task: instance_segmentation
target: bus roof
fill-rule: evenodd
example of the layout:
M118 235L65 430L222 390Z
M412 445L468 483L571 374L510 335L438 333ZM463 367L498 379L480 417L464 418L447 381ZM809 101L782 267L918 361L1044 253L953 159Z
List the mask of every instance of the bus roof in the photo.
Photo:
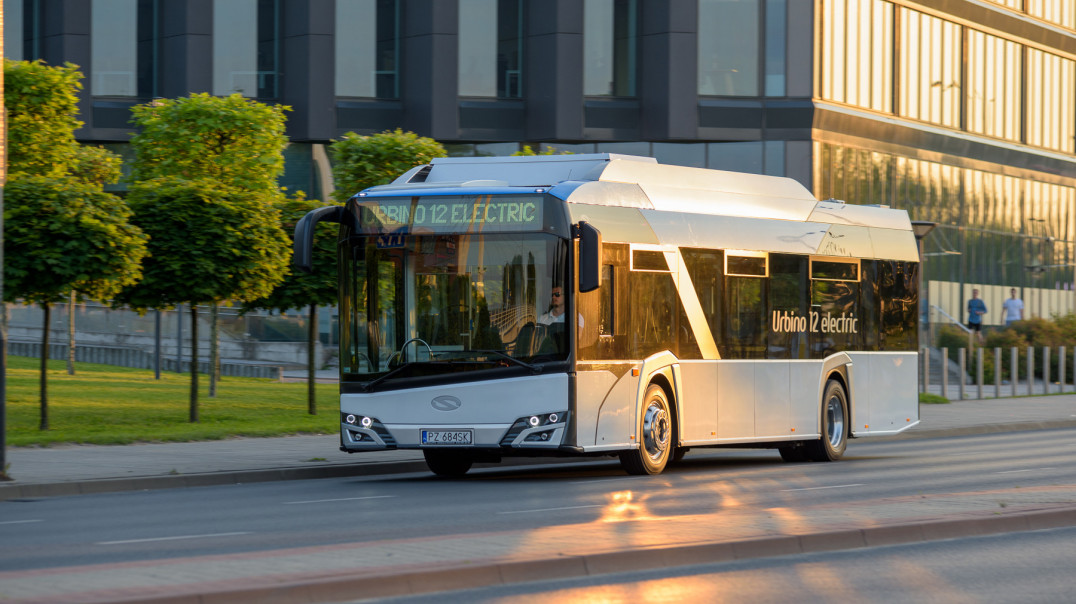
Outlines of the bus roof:
M585 219L594 223L608 240L709 245L731 248L734 241L742 241L740 248L830 255L919 260L907 212L886 207L853 205L834 200L818 201L805 186L790 178L660 164L654 158L604 153L596 154L492 157L436 158L429 164L413 168L391 184L367 189L368 195L437 189L440 195L450 188L491 190L512 187L540 188L568 202L573 220Z

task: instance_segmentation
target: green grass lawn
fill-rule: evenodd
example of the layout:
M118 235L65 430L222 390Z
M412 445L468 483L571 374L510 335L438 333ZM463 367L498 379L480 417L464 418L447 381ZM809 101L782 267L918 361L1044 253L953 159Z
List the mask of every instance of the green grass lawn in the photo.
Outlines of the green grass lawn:
M152 370L124 368L90 363L75 363L76 375L67 375L65 361L50 361L48 378L49 430L40 431L39 359L8 356L7 379L7 445L12 446L45 446L58 443L121 444L136 442L211 440L237 436L271 436L306 433L336 433L339 425L338 388L336 384L318 384L317 389L317 416L307 413L307 383L281 383L266 379L225 377L217 385L217 397L208 397L208 375L199 375L199 423L189 423L190 374L163 373L157 381Z

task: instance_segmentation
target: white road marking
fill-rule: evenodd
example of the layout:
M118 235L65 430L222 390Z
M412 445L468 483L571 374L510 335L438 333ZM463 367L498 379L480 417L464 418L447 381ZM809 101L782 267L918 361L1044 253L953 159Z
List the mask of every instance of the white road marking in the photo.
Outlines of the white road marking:
M330 499L314 500L300 501L282 502L286 505L320 503L330 502L351 501L367 500L389 498L393 498L397 496L384 495L382 496L370 496L362 497L344 498Z
M845 488L864 486L863 483L857 483L855 484L812 487L807 488L785 489L781 491L783 492L804 491L828 489Z
M996 472L996 474L1006 474L1017 473L1034 472L1041 471L1054 470L1057 468L1049 467L1047 468L1027 469L1006 471Z
M162 541L168 541L220 537L246 535L251 533L247 532L229 532L224 533L193 535L188 535L164 537L137 539L98 542L97 545L114 545L155 542Z
M44 521L40 519L30 519L28 520L2 521L0 521L0 525L19 524L35 523Z
M551 508L526 510L506 511L498 512L498 514L510 514L533 513L579 509L601 507L604 505L596 504L594 505L588 505L574 506Z

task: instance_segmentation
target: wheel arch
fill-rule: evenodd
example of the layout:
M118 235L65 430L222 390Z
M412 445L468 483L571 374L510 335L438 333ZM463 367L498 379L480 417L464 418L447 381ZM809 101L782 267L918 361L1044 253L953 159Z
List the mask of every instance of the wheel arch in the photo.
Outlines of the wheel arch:
M820 419L821 407L824 403L824 397L826 385L830 379L836 380L844 389L848 411L848 438L854 438L853 428L856 424L855 419L856 411L853 376L853 362L847 354L842 352L833 355L827 358L824 363L816 399L819 406L816 416ZM817 429L821 431L822 426L818 424Z
M671 352L666 351L649 357L643 362L636 400L635 411L638 417L647 388L652 384L658 385L665 391L673 417L673 421L676 438L675 446L679 446L681 438L682 399L680 395L682 388L679 361Z

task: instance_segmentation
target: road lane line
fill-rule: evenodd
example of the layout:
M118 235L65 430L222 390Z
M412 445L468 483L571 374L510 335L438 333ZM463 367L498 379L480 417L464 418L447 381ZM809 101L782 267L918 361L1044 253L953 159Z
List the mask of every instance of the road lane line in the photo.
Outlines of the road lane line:
M44 522L40 519L30 519L28 520L1 521L0 520L0 525L21 524Z
M188 535L164 537L138 539L122 540L99 542L95 545L114 545L155 542L193 539L244 535L251 534L250 532L230 532L224 533L193 535Z
M864 486L864 483L855 483L857 484L839 485L803 488L785 489L780 492L804 491L819 490L827 489L848 488L853 487Z
M1034 472L1041 471L1054 470L1057 468L1050 467L1045 468L1028 469L1005 471L995 472L995 474L1006 474L1017 473Z
M583 509L588 508L603 507L602 503L601 504L590 505L572 506L552 508L538 509L527 510L507 511L498 512L498 514L510 514L533 513L568 510L575 509Z
M382 495L384 496L371 496L347 498L326 499L318 500L297 501L283 502L284 505L286 505L320 503L330 502L351 501L367 500L389 498L393 498L397 496Z

